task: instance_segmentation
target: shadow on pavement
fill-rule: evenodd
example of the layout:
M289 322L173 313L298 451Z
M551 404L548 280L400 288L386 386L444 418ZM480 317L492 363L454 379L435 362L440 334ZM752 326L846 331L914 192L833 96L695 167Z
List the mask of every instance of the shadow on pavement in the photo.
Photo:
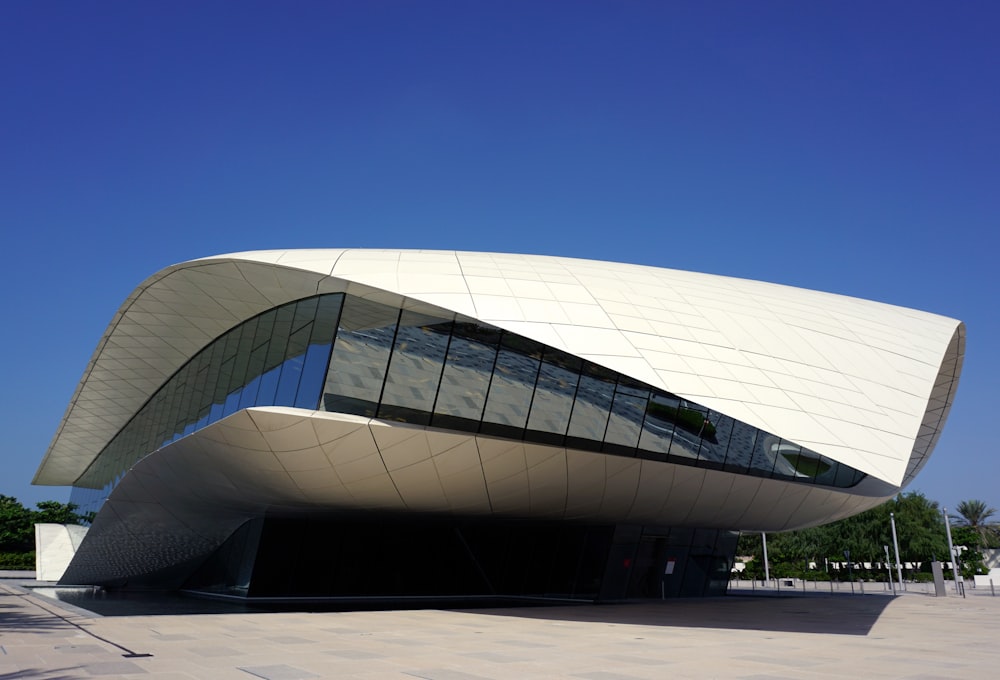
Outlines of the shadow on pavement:
M893 598L884 596L782 597L725 596L716 598L673 600L606 605L480 610L465 610L473 613L500 616L566 621L597 622L619 625L728 629L849 635L867 635L887 607L893 602Z
M143 616L298 611L348 611L377 609L394 610L412 608L443 609L484 615L643 626L728 629L851 635L867 635L884 611L894 601L893 597L878 595L756 595L742 593L710 598L639 601L617 604L529 604L523 601L501 605L490 603L425 602L422 606L400 602L359 603L301 603L297 605L251 606L237 602L209 600L170 593L128 593L83 589L39 589L35 592L102 616ZM53 625L38 616L38 626ZM26 628L32 623L24 620L20 625Z

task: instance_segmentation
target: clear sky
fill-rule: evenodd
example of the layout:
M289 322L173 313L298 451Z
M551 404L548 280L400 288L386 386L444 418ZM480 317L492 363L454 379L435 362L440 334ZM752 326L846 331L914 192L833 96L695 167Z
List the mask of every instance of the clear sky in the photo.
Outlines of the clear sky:
M146 2L0 2L0 215L4 304L0 492L27 502L69 498L66 488L30 487L32 478L100 335L123 300L144 278L173 263L221 253L262 248L337 247L431 248L539 253L606 259L761 279L914 307L966 321L968 352L957 400L934 457L912 486L948 506L975 497L1000 508L997 391L1000 386L998 236L1000 205L1000 2L884 2L560 1Z

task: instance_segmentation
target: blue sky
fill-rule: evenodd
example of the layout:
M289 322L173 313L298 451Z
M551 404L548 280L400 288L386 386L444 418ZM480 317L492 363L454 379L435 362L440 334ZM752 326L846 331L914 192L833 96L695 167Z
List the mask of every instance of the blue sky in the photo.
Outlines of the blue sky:
M1000 43L995 36L1000 6L993 2L476 2L59 2L10 0L0 4L0 223L3 235L5 305L0 492L27 502L68 498L68 489L28 485L98 340L121 301L146 277L174 262L239 250L308 247L409 247L542 253L624 261L767 280L909 306L964 320L969 328L967 357L955 407L933 458L912 487L949 506L976 497L1000 508L1000 455L993 430L1000 381L997 249L1000 218Z

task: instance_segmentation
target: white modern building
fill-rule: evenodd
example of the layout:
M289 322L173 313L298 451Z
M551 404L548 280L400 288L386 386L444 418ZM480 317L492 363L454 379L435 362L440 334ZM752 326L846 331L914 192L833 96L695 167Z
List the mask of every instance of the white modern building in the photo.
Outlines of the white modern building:
M935 446L955 395L964 352L964 325L953 319L879 303L754 281L650 267L544 256L434 251L330 249L235 253L170 266L142 283L122 304L99 343L35 478L35 484L74 485L73 501L97 515L62 581L134 588L186 589L252 598L284 597L519 596L604 600L722 592L728 578L738 530L781 531L833 521L879 504L914 479Z

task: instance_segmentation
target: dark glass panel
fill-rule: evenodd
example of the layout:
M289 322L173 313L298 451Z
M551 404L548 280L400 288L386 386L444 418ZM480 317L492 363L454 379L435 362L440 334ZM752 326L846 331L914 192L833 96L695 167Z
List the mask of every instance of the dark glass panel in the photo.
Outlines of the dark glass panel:
M451 320L406 310L401 315L393 351L388 370L378 417L420 424L429 423L440 381L452 325Z
M172 388L173 396L169 421L170 439L175 439L183 432L184 426L184 419L187 409L187 404L185 400L189 387L190 369L186 366L179 371Z
M497 357L483 417L483 432L520 439L526 424L540 365L542 349L541 344L510 333L504 333Z
M836 467L837 463L825 456L819 455L818 460L817 472L814 481L818 484L831 486L834 485L836 478Z
M302 375L305 357L305 353L308 348L312 329L312 322L310 321L293 331L289 339L287 347L288 358L283 362L275 399L276 406L293 406Z
M320 403L333 349L333 342L337 333L337 324L340 319L340 310L344 300L344 295L339 293L334 295L325 295L319 298L319 303L316 308L316 318L312 326L312 335L309 340L309 348L306 352L305 363L298 393L295 397L295 406L301 408L320 409Z
M773 477L788 479L795 479L800 477L797 471L800 452L801 448L793 443L783 439L779 439L777 444L772 445L772 451L774 458L774 465L772 472Z
M855 471L854 469L842 463L838 462L835 465L834 473L835 477L835 486L840 487L846 487L852 484Z
M330 361L333 342L343 299L343 294L320 296L315 312L315 320L312 324L312 332L309 346L306 352L302 376L294 405L299 408L318 409Z
M274 406L293 406L302 374L305 355L299 354L286 359L281 366L277 388L275 393Z
M263 343L251 350L247 368L247 376L248 380L246 385L242 391L242 395L239 404L239 408L245 408L259 404L257 402L262 373L265 362L268 347L267 343Z
M639 443L642 457L662 460L666 458L674 432L677 412L680 402L679 398L671 394L658 391L654 391L648 404Z
M669 455L671 462L679 462L685 464L690 464L689 460L697 460L701 445L701 437L706 427L707 410L694 403L680 398L675 416L674 429Z
M583 372L581 376L570 420L568 435L578 440L603 441L615 389L616 374L595 364L585 363Z
M539 374L528 420L526 437L535 441L556 444L562 443L567 430L582 366L582 361L578 358L546 346Z
M307 325L311 325L315 321L319 299L315 297L301 300L293 304L294 312L292 327L292 332L294 333L300 330Z
M261 376L257 386L258 391L254 405L259 406L270 406L276 404L276 394L282 366L280 364L267 371Z
M499 344L499 331L492 327L474 323L456 321L448 351L432 422L436 427L469 430L461 426L471 421L477 425L481 420Z
M254 318L243 324L240 328L239 340L228 392L231 396L242 391L243 386L248 382L247 372L251 351L254 346L254 338L258 319ZM227 398L225 411L227 415L239 409L240 401L237 394L237 399Z
M332 344L334 339L344 298L344 294L332 294L321 296L318 304L312 342L316 344Z
M725 470L741 474L746 474L750 466L759 430L741 421L734 421L728 450L724 466Z
M239 410L239 406L242 395L242 387L236 389L228 394L223 405L223 417L231 415Z
M253 341L253 349L267 348L274 334L274 326L278 313L278 309L273 309L264 313L258 317L256 328ZM262 367L261 371L265 370Z
M224 404L230 387L239 339L238 328L229 332L218 341L223 345L219 358L219 372L214 391L213 404Z
M779 439L773 435L764 431L760 431L756 441L750 466L748 471L751 475L768 477L771 476L774 466L776 453L775 448L777 446Z
M605 436L605 450L609 450L607 445L618 447L613 451L619 455L633 455L639 441L650 393L649 388L641 383L621 376L617 385Z
M323 392L323 410L368 416L375 416L387 367L400 310L374 302L349 296L345 300Z
M704 465L713 469L721 469L726 459L730 439L735 420L715 411L709 411L707 417L708 424L702 436L700 455L700 460Z
M203 349L193 362L196 366L196 372L194 380L194 392L192 402L193 422L190 427L194 431L205 425L203 421L207 416L211 402L211 387L208 383L209 375L209 366L211 359L211 352Z
M286 352L288 339L291 333L294 316L294 310L292 305L286 305L277 309L273 322L272 334L268 346L268 351L264 368L265 374L279 366L288 356ZM264 398L269 398L273 404L273 395L263 393Z
M299 408L318 409L319 402L329 360L332 344L311 344L306 352L302 374L298 390L295 397L294 406Z

